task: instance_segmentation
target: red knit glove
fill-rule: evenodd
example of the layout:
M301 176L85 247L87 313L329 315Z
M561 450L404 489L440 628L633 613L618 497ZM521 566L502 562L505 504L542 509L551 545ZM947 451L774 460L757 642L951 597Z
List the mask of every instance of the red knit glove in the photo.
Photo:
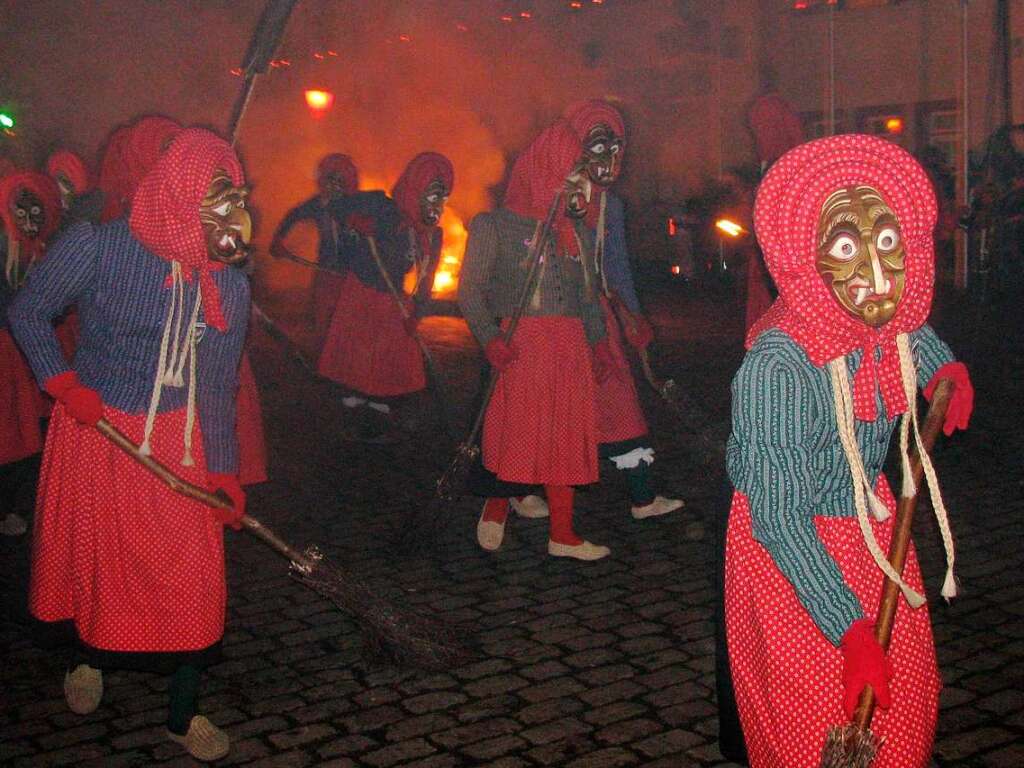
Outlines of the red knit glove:
M495 337L485 346L485 354L492 367L502 372L518 358L518 352L515 347L507 343L500 337Z
M376 220L371 216L360 214L350 214L346 220L346 228L354 231L365 237L371 237L376 235Z
M54 398L62 403L69 414L78 421L88 426L94 426L103 416L103 405L101 397L96 390L83 386L79 381L75 371L67 371L50 378L44 382L44 390Z
M221 490L230 498L234 506L233 510L225 510L217 508L211 508L212 514L217 521L232 528L237 531L241 529L241 520L245 515L246 495L239 482L238 476L233 474L215 473L208 473L207 478L208 488L214 492Z
M957 429L963 430L967 429L973 409L974 399L974 389L966 366L961 362L951 362L940 367L924 389L925 398L930 401L940 379L947 378L954 382L954 389L947 408L943 429L944 434L948 437Z
M639 351L645 349L654 339L654 332L652 327L648 321L643 316L638 314L633 317L633 323L626 326L625 335L628 343L635 349Z
M616 362L607 338L606 337L593 346L593 366L594 378L598 384L602 384L612 375L616 368Z
M854 622L843 636L840 647L844 660L842 680L844 688L844 698L843 705L847 718L852 719L862 690L867 685L871 686L878 706L883 709L888 709L892 703L888 683L892 675L892 665L874 635L874 626L869 619L864 618Z

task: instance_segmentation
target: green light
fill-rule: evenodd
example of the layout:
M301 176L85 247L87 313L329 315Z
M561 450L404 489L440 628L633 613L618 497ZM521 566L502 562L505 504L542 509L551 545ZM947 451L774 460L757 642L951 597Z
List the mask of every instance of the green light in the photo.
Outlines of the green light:
M14 127L15 121L12 117L5 113L0 113L0 127L10 129Z

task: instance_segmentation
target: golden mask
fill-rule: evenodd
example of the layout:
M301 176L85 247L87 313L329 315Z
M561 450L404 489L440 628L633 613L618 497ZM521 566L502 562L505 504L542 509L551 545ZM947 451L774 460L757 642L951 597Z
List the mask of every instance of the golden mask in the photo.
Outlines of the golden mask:
M905 253L899 224L893 211L877 190L869 186L844 187L832 193L824 203L819 218L816 268L838 303L847 313L874 328L880 328L893 317L903 294L905 282Z
M239 264L248 257L247 245L251 239L252 221L246 206L246 199L249 192L248 188L235 186L226 172L218 168L200 205L200 220L206 237L208 256L213 260L228 264Z

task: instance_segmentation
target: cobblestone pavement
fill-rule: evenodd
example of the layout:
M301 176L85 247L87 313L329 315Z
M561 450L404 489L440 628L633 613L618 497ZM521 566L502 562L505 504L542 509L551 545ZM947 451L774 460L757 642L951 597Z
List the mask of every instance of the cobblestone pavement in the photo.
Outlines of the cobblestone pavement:
M234 746L224 765L271 766L628 766L728 766L717 750L713 670L712 537L688 542L685 527L699 517L711 524L722 507L716 480L693 466L685 450L691 441L648 392L644 392L659 458L655 465L661 490L687 498L686 513L643 522L631 519L624 488L614 476L578 494L578 529L592 540L612 546L612 557L589 565L546 556L546 522L512 519L503 550L488 555L474 544L479 501L469 498L436 509L442 532L426 555L396 554L392 534L429 503L433 482L450 456L451 445L430 422L420 424L412 441L386 446L347 442L341 436L344 417L327 384L315 381L262 333L255 334L255 367L265 405L273 481L250 491L251 512L301 546L313 542L352 571L477 633L480 659L436 674L381 668L362 658L359 630L346 615L287 576L286 564L255 539L228 531L229 612L223 662L209 671L200 708L231 735ZM1020 309L997 314L1004 324L998 333L981 333L982 324L967 311L948 308L937 324L972 367L980 399L971 432L946 442L936 459L959 540L959 572L965 595L949 606L931 602L944 685L935 756L938 767L1009 768L1024 765L1024 584L1020 412L1022 358ZM166 679L145 673L110 672L103 705L88 717L69 713L60 690L67 650L45 641L24 614L29 537L0 540L3 610L0 628L0 764L16 766L181 766L193 763L164 736ZM741 356L738 304L727 297L696 298L667 292L652 298L658 330L658 366L684 386L720 421L728 418L728 382ZM462 321L438 317L423 324L448 373L463 422L478 382L476 351ZM936 595L943 568L937 533L926 515L920 515L916 535L931 594ZM300 340L308 318L304 295L267 304Z

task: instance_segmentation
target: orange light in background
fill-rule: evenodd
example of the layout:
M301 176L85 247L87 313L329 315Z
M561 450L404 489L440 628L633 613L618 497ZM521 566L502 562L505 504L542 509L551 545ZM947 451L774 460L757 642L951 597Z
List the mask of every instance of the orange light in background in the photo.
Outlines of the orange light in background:
M532 16L531 12L527 11L523 11L519 13L520 18L521 18L525 20L529 20Z
M449 296L456 290L458 283L458 276L461 266L461 262L468 236L462 218L447 206L440 222L443 231L444 237L440 264L435 275L432 292L435 297Z
M889 134L899 135L903 133L905 125L903 119L900 117L894 116L886 119L885 124L885 129Z
M679 265L672 265L670 269L671 274L677 275L681 274L681 266Z
M334 94L328 91L316 89L306 89L304 93L305 100L309 108L313 111L315 115L319 115L330 109L334 101Z
M671 238L676 235L677 227L674 217L669 217L667 227L668 234Z
M746 232L746 230L737 223L725 218L720 218L715 223L715 227L724 233L731 237L737 237Z

